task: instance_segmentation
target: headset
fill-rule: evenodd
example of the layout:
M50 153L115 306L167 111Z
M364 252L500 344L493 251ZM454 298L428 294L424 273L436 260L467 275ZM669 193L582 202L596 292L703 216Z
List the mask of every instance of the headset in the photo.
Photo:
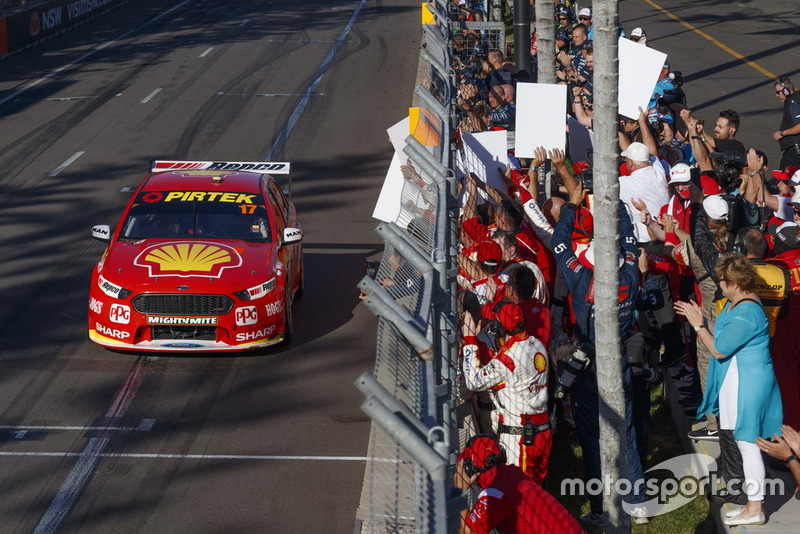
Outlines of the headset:
M488 330L492 335L497 336L505 334L508 334L512 335L522 331L525 325L524 318L519 321L510 329L506 329L502 324L499 317L499 314L503 307L509 304L514 304L509 300L499 300L492 308L492 312L494 319L490 322Z
M735 241L731 248L733 252L745 255L747 254L745 243L744 243L747 233L752 230L758 230L761 234L764 239L764 233L762 229L756 226L748 226L740 229L736 234Z
M505 464L507 459L506 453L504 449L499 443L495 434L479 434L472 437L465 446L465 450L471 448L475 441L480 437L491 439L497 444L500 454L494 453L488 455L485 460L486 465L481 467L476 466L471 458L463 458L463 465L464 471L468 478L472 477L476 474L483 473L497 465Z
M794 87L791 81L787 76L779 78L777 83L782 86L781 92L783 96L787 97L791 96L792 92L789 86Z

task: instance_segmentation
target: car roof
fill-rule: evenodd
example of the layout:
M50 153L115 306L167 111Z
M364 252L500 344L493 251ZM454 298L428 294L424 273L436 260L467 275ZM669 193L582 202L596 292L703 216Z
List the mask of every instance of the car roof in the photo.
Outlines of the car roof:
M230 171L193 170L189 171L179 171L152 173L146 179L142 187L142 191L188 190L196 191L217 190L237 192L249 192L256 193L261 192L261 182L272 180L271 176L259 173Z

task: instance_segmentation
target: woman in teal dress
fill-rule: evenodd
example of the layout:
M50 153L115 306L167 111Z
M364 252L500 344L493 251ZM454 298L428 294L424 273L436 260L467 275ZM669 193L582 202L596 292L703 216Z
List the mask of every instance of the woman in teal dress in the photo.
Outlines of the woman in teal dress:
M711 412L719 415L720 429L732 429L737 446L742 456L748 502L743 508L728 513L724 521L727 526L764 524L765 518L762 506L765 488L765 469L760 450L755 443L758 437L768 438L780 431L783 417L781 399L769 352L768 321L758 298L753 292L758 276L752 264L741 254L729 254L720 259L716 267L721 290L728 302L717 316L713 335L704 327L701 310L695 302L680 302L676 304L677 313L684 315L697 332L698 339L704 343L714 357L709 366L706 381L706 391L697 415Z

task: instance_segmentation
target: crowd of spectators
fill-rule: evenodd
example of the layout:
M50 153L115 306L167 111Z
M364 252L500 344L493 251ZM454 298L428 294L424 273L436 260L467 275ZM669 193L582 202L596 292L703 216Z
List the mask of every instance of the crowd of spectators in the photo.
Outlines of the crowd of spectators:
M709 499L742 505L723 520L729 525L761 524L767 520L763 510L765 467L760 450L783 461L769 468L785 467L798 474L798 429L800 425L800 367L794 353L800 348L800 299L800 94L789 78L779 78L770 87L784 107L779 131L764 134L764 143L779 141L783 159L772 172L760 147L745 147L736 137L742 122L735 109L720 109L712 130L688 108L681 73L665 62L647 109L640 108L638 117L619 117L619 331L622 352L618 356L625 394L625 446L631 482L642 481L647 459L651 389L663 380L677 380L686 417L692 421L691 439L720 441L723 489L711 488ZM459 311L462 378L460 397L473 405L480 435L462 451L456 476L457 487L480 486L482 500L463 520L473 532L511 531L533 489L518 490L514 498L486 490L496 481L527 481L547 487L550 451L555 429L575 429L579 438L587 478L602 480L599 426L600 409L595 360L593 217L591 207L591 161L572 161L567 153L538 147L533 158L496 170L506 185L496 189L468 171L460 182L463 200L459 220ZM453 38L461 133L515 128L515 84L529 81L481 31L461 30ZM593 26L591 9L556 5L556 77L569 88L565 112L591 130L593 118ZM633 490L626 507L636 524L649 522L645 494ZM589 496L590 512L579 518L582 523L605 523L602 495ZM483 13L468 1L453 1L454 15L464 20L483 20ZM645 29L635 27L628 36L620 26L620 35L647 47ZM552 170L552 189L543 188L546 162ZM554 512L568 532L577 527L559 511ZM496 516L484 513L491 507L507 511ZM535 60L536 34L531 52Z

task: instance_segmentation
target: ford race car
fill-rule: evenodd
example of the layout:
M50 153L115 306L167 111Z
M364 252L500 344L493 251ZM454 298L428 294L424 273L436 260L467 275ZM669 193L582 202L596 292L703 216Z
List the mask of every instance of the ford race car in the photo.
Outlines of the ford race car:
M153 161L151 170L128 203L113 234L108 224L94 226L92 236L109 244L92 274L88 307L88 331L90 340L106 348L136 351L235 351L265 347L290 339L292 330L292 303L303 291L302 231L293 205L270 174L289 174L290 163L262 162Z

